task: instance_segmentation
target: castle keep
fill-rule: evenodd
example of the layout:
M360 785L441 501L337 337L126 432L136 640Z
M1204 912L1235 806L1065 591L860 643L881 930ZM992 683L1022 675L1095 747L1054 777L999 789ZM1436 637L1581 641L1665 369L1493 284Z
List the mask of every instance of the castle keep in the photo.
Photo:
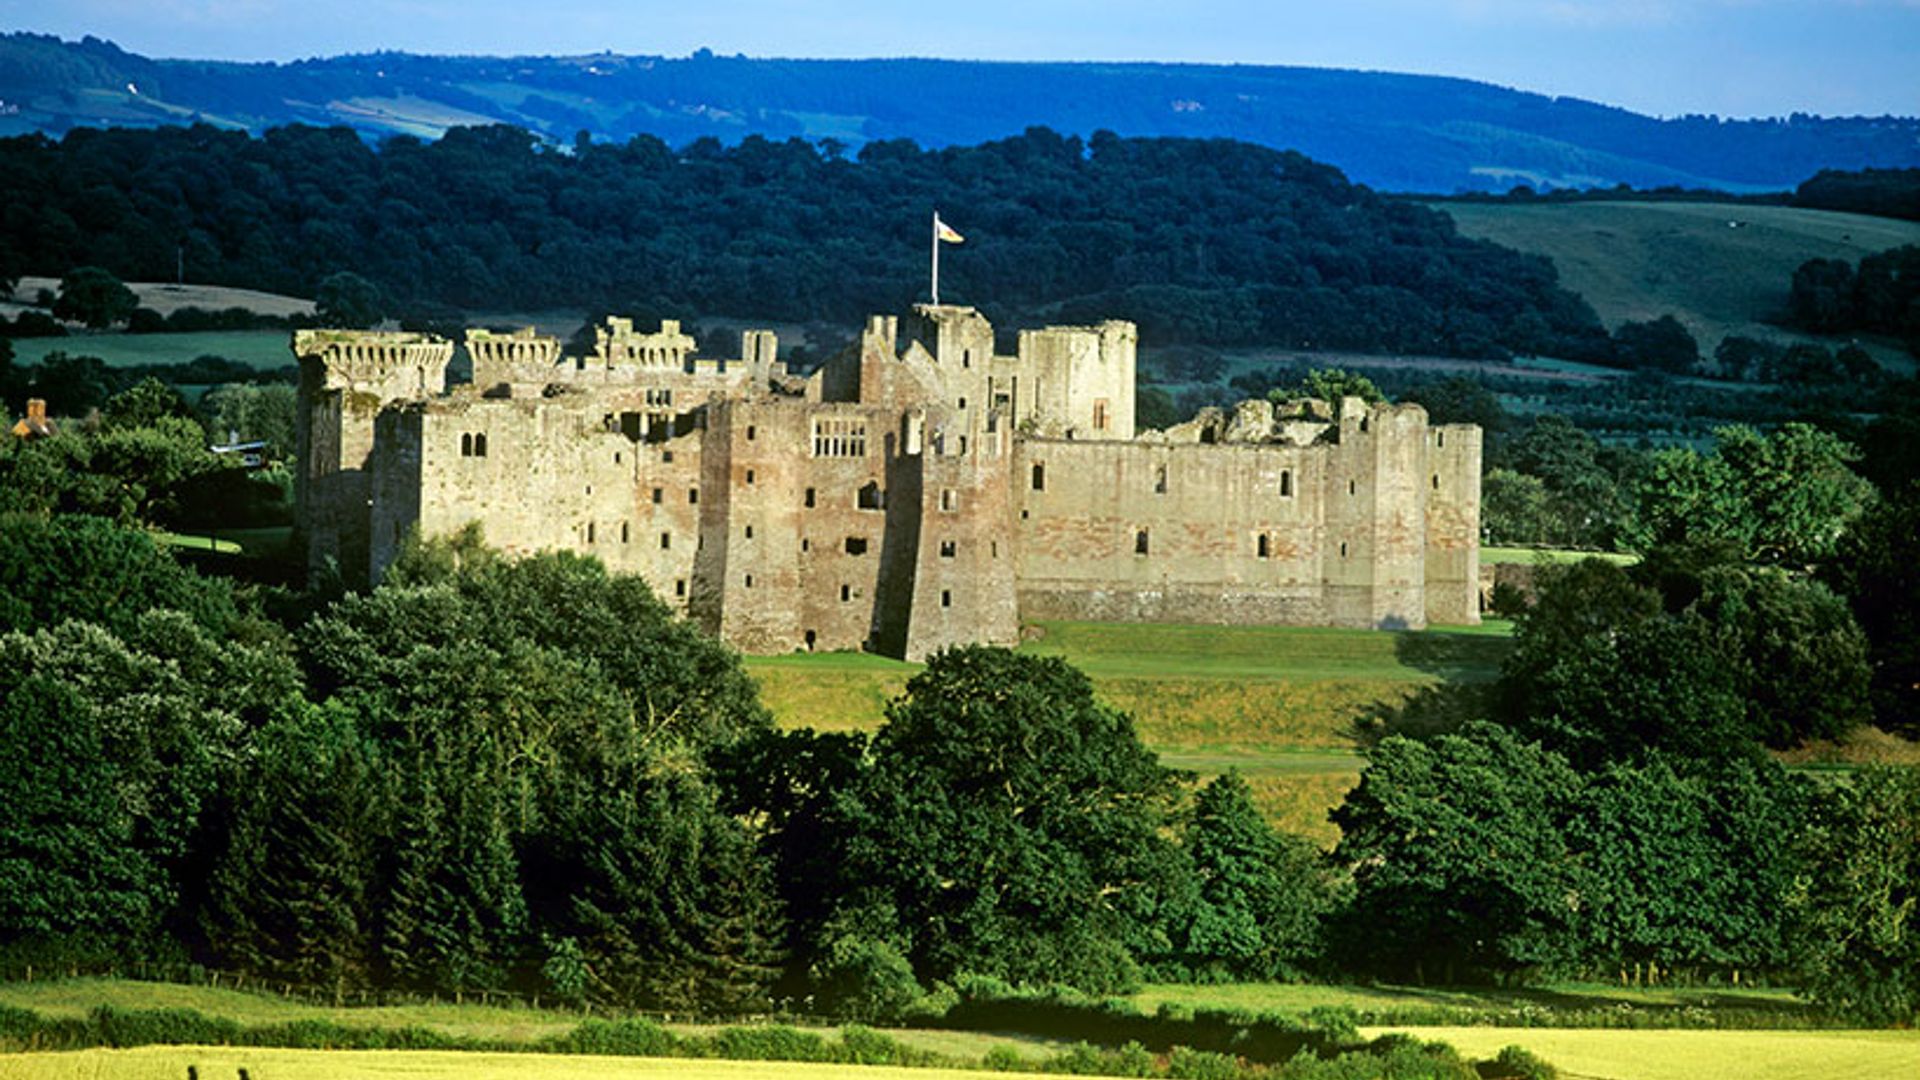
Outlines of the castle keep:
M1480 431L1472 425L1430 426L1420 406L1245 402L1165 431L1134 431L1136 330L1127 322L1021 331L1015 356L996 355L994 328L972 307L919 305L910 317L872 317L857 344L805 379L787 373L771 331L746 331L737 358L695 358L695 342L670 320L652 334L611 318L588 356L566 357L553 337L468 331L472 383L447 386L452 341L394 332L300 331L299 528L312 566L335 562L350 583L376 580L410 532L442 536L478 521L489 543L510 553L562 548L596 556L613 571L642 575L667 602L736 647L755 653L866 648L914 660L953 643L1016 643L1021 620L1068 619L1406 628L1477 621Z

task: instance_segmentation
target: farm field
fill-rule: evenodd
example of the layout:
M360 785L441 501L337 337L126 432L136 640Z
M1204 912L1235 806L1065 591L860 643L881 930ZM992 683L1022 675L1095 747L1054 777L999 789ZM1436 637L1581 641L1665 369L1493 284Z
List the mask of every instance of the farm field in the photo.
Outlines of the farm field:
M1708 355L1723 336L1734 334L1788 341L1832 342L1783 330L1765 322L1786 307L1792 272L1805 260L1819 257L1856 261L1866 254L1920 241L1920 223L1810 209L1716 203L1577 202L1556 204L1445 203L1437 206L1453 217L1461 233L1553 259L1562 284L1586 298L1607 326L1673 313L1692 331ZM1883 364L1902 372L1912 371L1913 359L1902 350L1863 342Z
M1920 1074L1920 1031L1735 1031L1442 1027L1362 1028L1368 1037L1398 1031L1421 1039L1449 1042L1466 1058L1490 1057L1507 1045L1519 1045L1557 1066L1562 1076L1614 1080L1851 1080L1868 1077L1909 1077Z
M217 1047L148 1047L132 1049L0 1055L0 1080L179 1080L192 1065L202 1077L231 1077L242 1073L273 1080L342 1080L346 1078L404 1077L408 1080L500 1080L539 1077L545 1080L637 1080L656 1077L684 1080L825 1080L852 1074L867 1080L931 1080L1004 1077L1005 1072L803 1063L601 1057L435 1051L296 1050Z
M312 300L255 290L222 286L160 282L127 282L127 286L136 294L141 305L166 316L186 306L209 311L221 311L237 307L262 315L284 316L313 313L315 307ZM60 286L59 278L27 276L19 279L13 293L15 299L31 298L44 289L57 293ZM12 312L25 306L16 302L0 305Z
M46 338L22 338L13 340L16 364L38 364L51 352L97 357L110 367L150 364L186 363L204 355L212 355L267 371L294 364L287 330L247 330L144 334L108 333Z

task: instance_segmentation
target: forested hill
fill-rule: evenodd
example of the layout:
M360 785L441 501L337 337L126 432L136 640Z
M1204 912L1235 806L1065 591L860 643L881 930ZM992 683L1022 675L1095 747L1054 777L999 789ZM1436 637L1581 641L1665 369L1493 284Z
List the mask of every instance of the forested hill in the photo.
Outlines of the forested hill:
M943 262L943 300L978 305L1001 325L1114 317L1134 319L1152 341L1391 350L1483 356L1512 351L1581 357L1608 343L1590 307L1558 286L1551 262L1457 234L1448 216L1413 202L1387 199L1298 154L1221 140L1065 138L1044 129L975 147L925 151L906 141L869 143L849 159L800 140L697 141L678 153L651 136L557 152L514 127L457 128L433 144L398 136L374 148L344 128L283 127L258 138L202 125L191 128L76 130L57 143L37 135L0 140L0 263L0 277L97 264L129 280L167 280L181 253L189 280L308 295L332 272L360 273L404 306L447 305L474 312L596 307L640 316L723 314L783 321L831 320L846 324L925 299L930 213L936 206L967 240Z
M76 43L20 32L0 37L0 134L107 125L146 126L203 120L258 131L286 123L345 124L373 137L402 133L434 138L451 126L507 122L568 144L582 130L615 142L648 133L676 146L704 136L833 139L850 146L905 137L930 146L972 144L1044 125L1062 133L1226 137L1297 151L1336 165L1355 180L1385 190L1442 193L1528 186L1678 185L1740 191L1788 188L1821 169L1920 166L1920 120L1908 118L1725 120L1697 116L1663 120L1573 98L1553 98L1460 79L1332 69L1135 63L1022 63L916 60L791 60L697 55L681 59L610 55L556 58L430 57L385 53L267 64L148 59L92 38Z

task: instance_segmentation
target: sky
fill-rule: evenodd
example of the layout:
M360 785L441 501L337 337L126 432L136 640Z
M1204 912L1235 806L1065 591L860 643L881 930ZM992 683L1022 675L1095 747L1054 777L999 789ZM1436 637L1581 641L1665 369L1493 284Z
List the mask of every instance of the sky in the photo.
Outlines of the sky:
M1142 60L1303 65L1460 76L1541 93L1576 96L1662 116L1696 113L1731 116L1920 114L1920 0L1140 0L970 0L960 3L805 0L347 0L0 0L0 29L106 38L145 56L278 61L378 50L478 54L578 54L604 51L681 57L704 46L718 53L789 57L930 57L1020 60Z

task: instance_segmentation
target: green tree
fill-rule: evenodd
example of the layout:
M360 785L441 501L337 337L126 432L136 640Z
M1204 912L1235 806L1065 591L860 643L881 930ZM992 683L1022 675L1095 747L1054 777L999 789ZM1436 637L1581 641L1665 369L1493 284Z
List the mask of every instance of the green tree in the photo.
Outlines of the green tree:
M1700 359L1698 344L1690 332L1671 314L1646 322L1625 322L1614 331L1614 339L1617 356L1622 365L1638 369L1649 369L1676 375L1689 374L1698 366Z
M1097 991L1114 989L1132 978L1135 964L1126 944L1142 894L1152 892L1167 850L1161 832L1169 813L1175 778L1140 743L1128 718L1096 702L1088 678L1060 660L970 646L937 653L888 709L887 722L874 737L856 834L847 839L849 878L892 907L911 936L908 952L923 980L970 970L1012 980L1070 984Z
M1331 909L1331 887L1319 853L1309 842L1273 829L1256 810L1246 781L1231 771L1200 788L1183 826L1180 839L1194 876L1197 894L1177 955L1191 970L1209 969L1244 981L1296 978L1323 956L1322 919Z
M0 631L32 632L55 620L70 619L100 624L120 634L128 633L150 607L182 611L209 634L226 635L242 616L228 579L203 577L183 565L146 530L121 527L101 518L67 514L48 516L0 513Z
M1920 1018L1920 869L1920 772L1911 768L1884 767L1865 770L1835 794L1837 806L1831 822L1812 821L1802 825L1824 852L1808 898L1815 950L1806 989L1814 1001L1856 1022L1871 1026L1910 1025Z
M381 321L387 314L385 297L379 287L360 275L347 271L338 271L321 280L315 295L315 315L322 324L331 327L363 329L371 327Z
M1385 396L1369 377L1357 372L1349 372L1340 368L1315 368L1307 372L1298 384L1290 387L1276 387L1268 393L1268 399L1277 403L1302 398L1310 398L1329 402L1338 416L1346 397L1357 397L1369 405L1385 402Z
M100 267L84 266L71 270L62 281L59 294L51 310L57 318L80 322L91 328L101 329L127 320L138 306L138 297L114 275Z
M256 752L235 781L219 850L209 854L212 878L197 921L224 966L233 970L341 991L373 985L378 957L373 935L378 924L378 867L386 838L394 834L389 818L394 800L384 761L349 709L300 705L275 718L256 738Z
M1352 874L1354 895L1344 919L1345 952L1366 970L1423 981L1510 975L1568 961L1576 954L1583 883L1568 828L1579 803L1583 781L1564 758L1490 724L1476 723L1428 742L1390 736L1371 750L1359 784L1331 815L1343 834L1332 858Z
M1638 509L1629 542L1643 551L1652 545L1722 540L1738 544L1751 560L1804 570L1830 557L1849 522L1865 508L1872 487L1849 467L1859 453L1834 434L1794 422L1766 437L1741 425L1716 430L1717 448L1711 455L1680 447L1658 452L1635 494Z
M1920 731L1920 487L1909 486L1878 502L1857 519L1840 542L1836 555L1823 569L1823 575L1847 601L1868 642L1873 710L1880 727L1910 735Z

